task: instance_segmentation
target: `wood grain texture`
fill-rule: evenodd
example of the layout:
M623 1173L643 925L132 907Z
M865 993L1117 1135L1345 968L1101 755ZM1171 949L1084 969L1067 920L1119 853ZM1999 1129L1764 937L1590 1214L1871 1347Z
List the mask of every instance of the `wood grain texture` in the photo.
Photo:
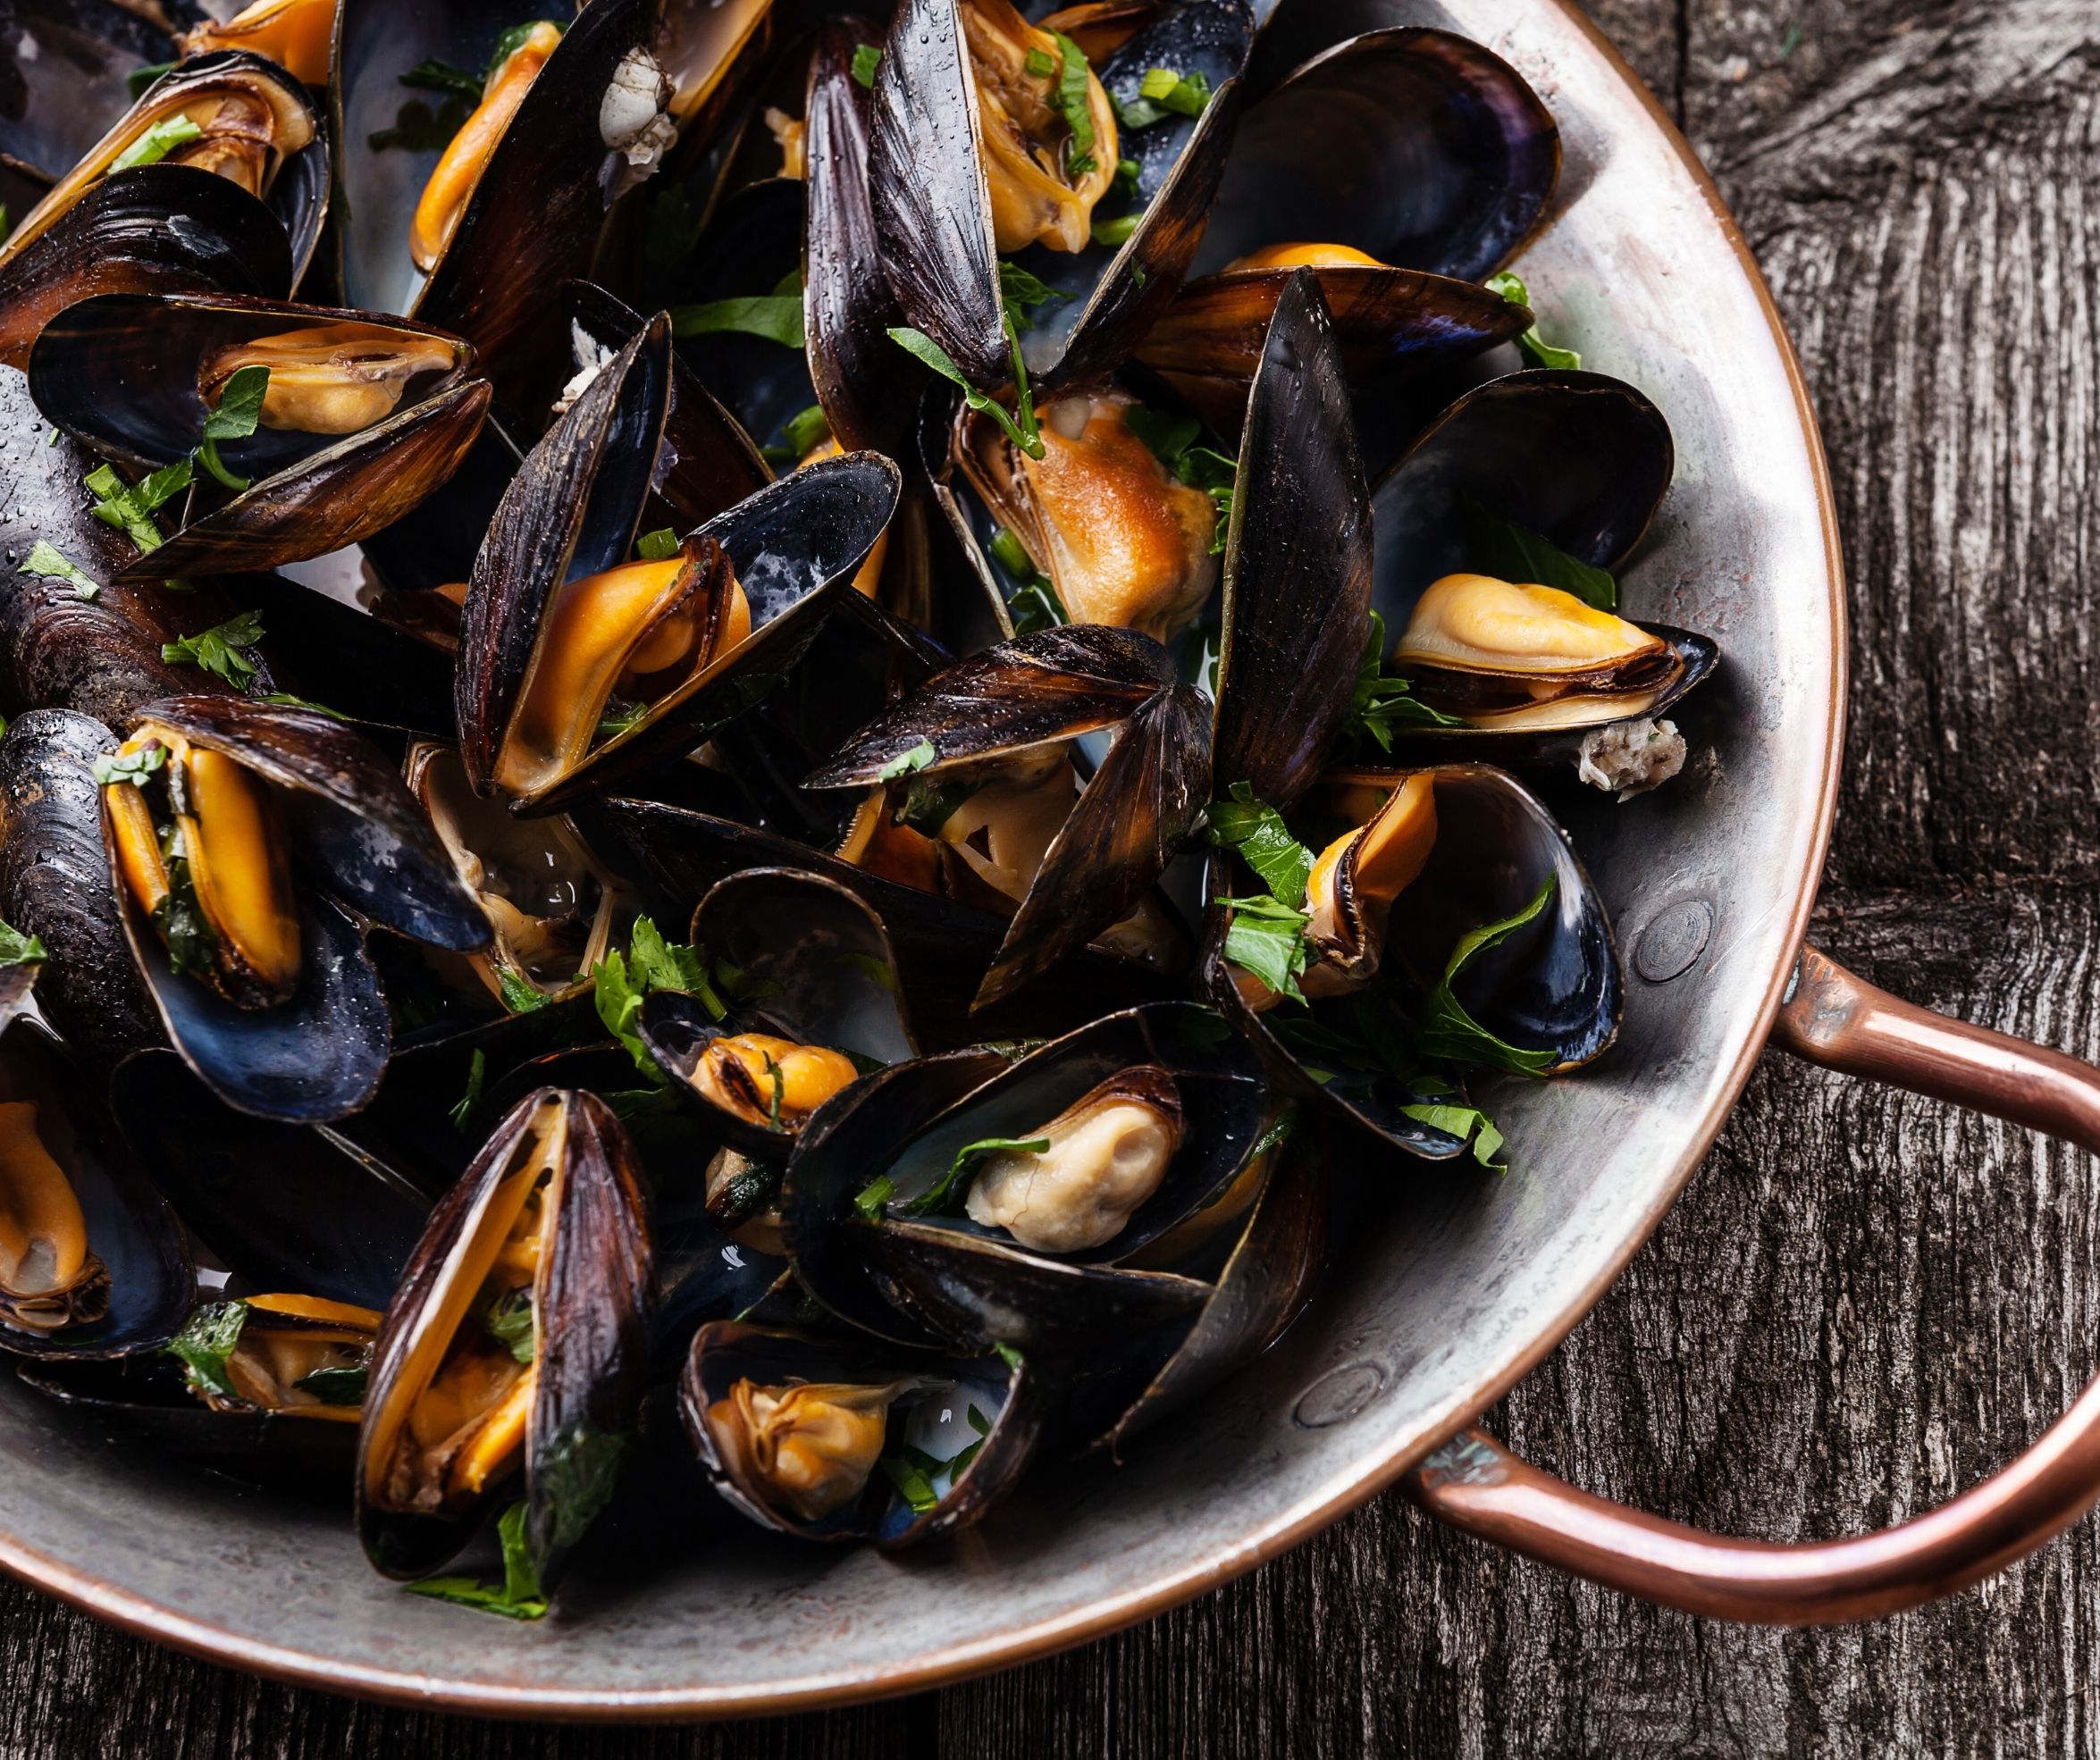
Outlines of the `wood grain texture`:
M1743 220L1798 340L1828 441L1852 581L1854 710L1820 943L1864 976L1922 1002L2100 1060L2100 818L2094 432L2100 264L2094 196L2100 5L2043 0L1598 0L1597 13L1689 129ZM149 1752L240 1760L408 1753L465 1760L516 1756L1119 1756L2056 1755L2100 1753L2100 1546L2088 1521L2002 1579L1936 1608L1863 1630L1783 1634L1737 1630L1642 1607L1441 1532L1391 1497L1213 1597L1085 1651L937 1695L822 1719L707 1730L560 1732L416 1715L288 1691L143 1647L12 1585L0 1584L0 1756ZM2055 1416L2090 1371L2100 1331L2100 1190L2090 1161L2015 1130L1773 1060L1760 1070L1716 1151L1649 1247L1570 1341L1487 1421L1533 1458L1588 1487L1722 1529L1783 1537L1833 1536L1911 1514L1987 1471Z

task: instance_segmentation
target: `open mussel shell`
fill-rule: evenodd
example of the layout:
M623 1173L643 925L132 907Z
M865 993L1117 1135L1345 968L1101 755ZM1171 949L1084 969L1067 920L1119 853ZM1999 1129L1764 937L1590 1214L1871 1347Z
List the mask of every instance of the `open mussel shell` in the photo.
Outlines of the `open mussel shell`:
M325 131L307 90L284 69L257 54L223 51L187 61L155 81L22 219L0 251L3 264L38 240L103 180L123 170L122 156L157 126L184 116L205 123L202 131L158 155L161 163L199 164L263 201L280 222L290 247L292 286L296 286L314 252L327 210L330 156Z
M1558 174L1558 127L1534 92L1508 63L1476 42L1437 29L1394 29L1371 31L1325 48L1246 108L1197 261L1197 272L1209 274L1263 247L1291 240L1347 245L1395 268L1421 270L1462 281L1480 281L1512 257L1540 222Z
M1008 929L1007 921L982 908L893 881L782 835L721 817L660 802L617 796L593 805L584 817L594 846L673 898L696 899L718 881L750 867L789 867L832 880L867 901L879 916L896 955L918 1035L930 1046L953 1047L974 1044L989 1034L1019 1037L1066 1030L1096 1018L1104 1010L1155 999L1167 988L1160 976L1145 966L1089 949L1073 954L1018 996L972 1013L980 976L991 963Z
M420 741L410 747L403 767L407 786L424 809L463 884L474 893L489 922L490 943L467 958L491 1000L500 1000L518 984L543 997L561 1000L588 986L591 972L610 946L614 920L622 901L621 888L567 818L558 815L522 820L472 790L456 747Z
M228 1111L173 1052L152 1050L127 1060L111 1082L111 1105L118 1123L141 1155L151 1155L156 1183L204 1246L251 1289L290 1291L376 1310L385 1307L418 1240L431 1206L428 1196L387 1164L329 1130L273 1122Z
M48 186L60 180L132 105L127 80L140 67L162 65L177 58L177 41L162 21L114 0L9 0L0 13L0 159Z
M38 1000L41 1011L88 1063L105 1072L124 1055L162 1041L162 1027L130 952L102 842L100 795L92 764L117 743L105 726L86 716L62 710L36 710L14 717L0 742L0 919L43 942L50 956L39 976Z
M201 439L210 410L202 389L243 365L277 365L286 387L248 440L223 442L220 457L249 486L191 520L130 572L139 579L272 567L337 550L378 531L441 488L475 439L490 402L487 382L466 379L472 355L462 342L425 327L360 312L198 296L103 295L73 306L44 328L29 359L31 393L50 420L97 450L148 470L187 457ZM347 361L382 353L408 369L392 384ZM304 356L319 358L323 385L310 392L292 374Z
M1527 308L1475 283L1412 269L1344 265L1313 268L1333 321L1345 373L1353 386L1392 370L1425 373L1515 339L1532 323ZM1138 348L1138 357L1211 426L1228 435L1239 431L1273 315L1295 271L1261 268L1213 275L1189 283Z
M98 1085L63 1052L41 1022L21 1015L0 1034L0 1212L9 1224L0 1254L0 1353L49 1359L107 1359L155 1349L179 1330L189 1309L195 1277L179 1224L98 1098Z
M1247 407L1228 535L1212 759L1216 795L1244 781L1258 799L1286 810L1315 775L1348 710L1369 627L1373 560L1372 510L1335 334L1318 281L1304 270L1294 272L1275 307Z
M686 529L727 511L773 481L774 474L749 434L689 366L682 351L674 348L656 489L677 529ZM647 327L643 318L609 293L589 282L576 281L566 288L563 300L571 327L572 348L579 353L587 346L598 362L616 356Z
M477 788L491 786L525 687L544 660L542 636L562 589L627 561L663 430L669 380L669 332L661 314L600 373L523 467L502 502L478 560L463 616L456 699L463 756ZM685 555L697 566L726 563L749 611L749 633L644 708L630 725L608 737L590 731L583 754L518 794L516 811L552 811L593 786L659 757L701 743L710 728L743 712L788 672L886 527L901 491L898 467L878 454L854 453L820 461L765 488L685 536Z
M358 307L412 314L469 339L483 356L507 409L531 410L559 389L560 285L588 272L626 159L607 144L601 116L622 62L645 54L655 9L649 0L604 0L576 13L489 153L449 237L427 277L410 256L411 219L441 160L436 145L394 136L410 103L435 109L435 95L416 95L400 79L428 59L476 71L486 67L506 29L533 16L517 5L487 0L437 7L397 0L348 0L340 26L334 96L340 162L340 272L345 298Z
M798 1106L775 1124L761 1093L753 1104L724 1103L723 1093L701 1079L702 1068L719 1040L753 1033L841 1054L857 1069L897 1064L919 1054L908 1020L901 976L882 921L870 906L836 882L792 869L758 868L725 879L710 889L694 914L689 940L735 973L727 1015L719 1018L697 994L660 990L644 1000L636 1028L651 1055L695 1107L745 1152L777 1159L785 1153L811 1108Z
M525 1097L498 1125L480 1155L433 1212L386 1317L374 1356L356 1482L358 1529L371 1562L387 1576L413 1577L438 1567L457 1551L521 1464L530 1548L542 1570L580 1538L613 1490L617 1461L633 1432L641 1399L653 1287L649 1196L632 1144L608 1108L591 1094L544 1089ZM490 1388L469 1435L449 1418L436 1436L417 1430L420 1410L448 1368L467 1379L485 1357L509 1365L508 1389ZM529 1290L531 1362L489 1331L475 1307L487 1284ZM496 1270L506 1244L530 1239L533 1270ZM511 1400L526 1402L512 1441L490 1434Z
M1617 1036L1624 1002L1623 977L1608 911L1567 837L1541 802L1513 776L1482 765L1450 765L1425 770L1340 770L1324 778L1340 791L1389 792L1415 775L1432 778L1436 832L1425 862L1394 905L1370 989L1298 1007L1286 1001L1261 1013L1249 1010L1222 956L1225 909L1214 903L1204 961L1206 986L1218 1005L1292 1086L1410 1154L1448 1160L1465 1152L1467 1143L1434 1122L1438 1094L1382 1068L1329 1067L1340 1060L1323 1038L1308 1040L1296 1030L1332 1018L1353 1037L1373 1044L1374 1035L1353 1031L1358 1008L1395 1008L1404 1019L1419 1010L1462 938L1484 925L1516 916L1550 885L1544 907L1531 923L1470 963L1454 986L1457 1001L1483 1028L1519 1051L1550 1055L1546 1074L1562 1074L1602 1055ZM1211 893L1239 884L1220 857L1213 865Z
M176 972L158 932L127 888L120 887L120 911L136 962L174 1046L222 1100L240 1111L295 1123L318 1123L352 1112L370 1100L389 1059L391 1028L378 976L364 948L365 929L335 900L418 939L464 949L486 941L487 923L454 876L433 833L383 758L354 732L327 716L224 698L191 697L149 704L140 717L177 733L197 748L222 751L269 784L283 812L295 865L307 877L294 882L300 961L290 999L269 1007L240 1008L199 977ZM105 800L103 834L116 874L115 847Z
M281 689L312 700L324 700L326 708L379 733L449 738L452 731L452 668L447 654L393 623L281 574L242 574L216 581L221 591L257 612L266 631L265 639Z
M765 1526L804 1538L843 1542L867 1539L890 1550L957 1530L980 1518L1018 1479L1035 1450L1045 1416L1037 1377L1025 1365L992 1354L958 1359L857 1339L731 1322L710 1323L696 1334L680 1382L679 1406L688 1436L718 1491L742 1513ZM924 1477L912 1489L936 1501L918 1510L892 1477L899 1466Z
M1670 484L1675 450L1667 422L1648 398L1617 378L1584 372L1533 370L1492 380L1459 398L1423 432L1380 481L1372 498L1376 549L1373 600L1390 643L1399 641L1427 587L1446 575L1479 570L1482 519L1521 528L1595 568L1614 570L1639 543ZM1569 750L1599 719L1576 693L1563 727L1550 711L1533 712L1513 726L1407 727L1408 740L1434 741L1437 752L1512 761ZM1719 651L1708 637L1665 626L1642 624L1675 651L1676 665L1667 685L1627 715L1662 715L1715 668Z
M971 1088L957 1091L970 1067L947 1058L900 1066L861 1083L806 1134L789 1166L782 1205L786 1238L811 1293L856 1324L869 1325L871 1292L937 1336L1062 1354L1132 1337L1178 1339L1208 1297L1209 1285L1172 1270L1130 1268L1181 1226L1230 1191L1264 1144L1274 1110L1256 1052L1213 1012L1192 1003L1157 1003L1106 1018L1043 1047ZM909 1206L936 1186L969 1146L995 1140L1029 1142L1105 1084L1140 1070L1172 1084L1180 1110L1179 1135L1153 1188L1105 1239L1058 1254L1026 1248L1004 1228L962 1214L908 1214ZM1203 1242L1189 1237L1173 1262L1193 1264ZM895 1335L895 1319L874 1328Z
M283 226L263 203L233 182L195 166L159 163L119 170L88 188L39 234L0 253L0 364L23 368L45 323L70 306L97 294L210 291L279 299L292 289L294 265Z
M978 1004L989 1004L1027 985L1136 909L1196 832L1211 774L1203 699L1191 687L1172 683L1172 665L1160 644L1140 633L1097 625L1067 625L1021 637L965 659L934 678L860 733L806 782L813 789L863 789L900 777L983 776L1006 764L1058 760L1058 748L1086 733L1114 729L1114 742L1081 791L1032 877L979 989Z

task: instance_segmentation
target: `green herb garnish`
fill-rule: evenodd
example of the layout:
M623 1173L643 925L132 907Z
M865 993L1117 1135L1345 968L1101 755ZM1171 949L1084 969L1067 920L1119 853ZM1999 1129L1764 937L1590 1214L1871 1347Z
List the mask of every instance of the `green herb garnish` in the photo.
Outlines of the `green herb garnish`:
M449 1115L457 1130L466 1131L469 1119L480 1102L486 1073L485 1052L478 1048L472 1052L466 1087L461 1098L449 1110Z
M209 630L162 645L162 658L168 664L191 664L244 691L258 675L258 667L242 650L253 648L265 638L260 611L248 611Z
M369 1371L366 1367L359 1365L341 1365L317 1370L301 1378L293 1384L296 1388L308 1394L323 1404L346 1408L361 1406L367 1387Z
M530 1286L522 1286L501 1294L480 1317L483 1328L509 1352L516 1362L530 1365L536 1357L536 1333L533 1308L533 1292Z
M796 460L805 457L830 436L830 429L827 416L820 405L811 405L789 418L782 426L785 455Z
M877 781L888 782L925 768L935 762L937 755L936 749L930 741L921 739L916 744L886 764L877 773Z
M231 473L219 459L217 447L220 441L250 438L259 423L270 378L270 368L256 365L239 367L227 381L216 406L208 413L196 458L216 481L237 494L249 488L249 480Z
M164 860L168 890L149 914L166 947L171 970L177 976L203 976L214 970L219 939L197 897L189 861L185 854L171 854Z
M852 60L852 78L863 88L871 89L875 81L877 71L884 54L880 47L871 45L862 45L856 47Z
M1498 1068L1519 1074L1541 1075L1555 1066L1558 1055L1550 1049L1531 1050L1510 1045L1479 1025L1455 996L1453 985L1480 955L1494 948L1539 917L1555 891L1556 877L1550 874L1529 903L1514 915L1473 930L1460 938L1437 985L1426 1002L1419 1037L1424 1053L1454 1062Z
M179 63L172 62L161 63L144 63L130 71L126 77L128 96L135 102L164 75Z
M966 1145L956 1152L945 1172L931 1188L903 1204L901 1214L913 1217L946 1211L959 1211L981 1162L993 1154L1008 1152L1040 1155L1050 1148L1050 1139L1045 1136L1028 1139L985 1138Z
M1127 129L1142 130L1155 125L1170 113L1194 119L1201 115L1214 95L1207 76L1197 71L1185 76L1170 68L1154 67L1143 75L1138 97L1128 102L1112 97L1119 119Z
M1289 833L1280 811L1254 799L1251 784L1244 781L1232 784L1230 800L1213 801L1207 809L1208 836L1214 846L1235 850L1268 888L1274 901L1296 912L1304 909L1307 882L1315 862L1315 853Z
M681 540L674 528L661 528L641 535L636 541L635 549L638 558L646 561L660 561L676 556L682 548Z
M157 163L173 151L202 138L203 130L199 124L186 115L178 114L153 123L113 161L111 172Z
M1225 959L1256 976L1272 992L1303 1003L1306 1000L1297 980L1311 962L1313 953L1306 934L1311 913L1290 907L1272 896L1221 899L1232 913L1222 946Z
M613 950L592 968L595 1009L602 1024L626 1046L637 1069L659 1088L667 1079L634 1029L643 1002L651 992L668 988L697 995L714 1021L725 1019L728 1010L711 981L704 954L696 947L668 943L650 918L641 917L635 920L626 955Z
M497 969L500 1001L508 1012L513 1014L529 1013L547 1005L553 999L509 966L500 966Z
M1012 441L1031 457L1039 460L1046 455L1029 393L1024 363L1021 358L1018 332L1009 314L1005 320L1016 377L1018 417L1000 402L972 385L951 356L922 331L908 327L891 327L888 331L891 339L937 373L961 388L969 408L994 417Z
M1061 57L1053 104L1065 122L1069 133L1063 150L1069 173L1078 175L1072 162L1090 154L1097 139L1089 101L1089 67L1085 54L1069 37L1054 32Z
M74 587L76 597L84 600L96 599L101 590L101 585L48 542L38 540L16 572L69 582Z
M1059 70L1060 61L1039 47L1032 47L1028 50L1024 61L1025 69L1030 76L1040 79L1048 79Z
M807 346L800 271L792 271L769 295L740 297L673 307L670 312L674 337L682 338L727 331L747 333L800 351Z
M1607 571L1586 563L1563 550L1540 534L1496 515L1469 498L1460 498L1460 510L1472 565L1476 571L1511 582L1541 584L1567 591L1593 608L1609 611L1617 610L1618 594L1615 577Z
M1018 330L1024 331L1030 326L1032 308L1044 304L1066 300L1069 297L1015 264L1002 260L999 266L1002 298L1009 318Z
M871 1220L876 1219L894 1195L895 1184L887 1175L883 1175L869 1183L857 1194L853 1201L855 1207L863 1216Z
M1577 350L1553 346L1543 339L1535 321L1518 339L1519 348L1541 367L1563 370L1579 370L1583 361ZM1506 270L1489 278L1484 287L1514 304L1530 308L1532 301L1523 280Z
M48 951L38 935L23 934L4 921L0 921L0 966L15 966L47 962Z
M227 1372L226 1363L237 1346L248 1317L248 1306L239 1300L203 1304L193 1311L185 1324L164 1349L185 1364L185 1380L190 1387L230 1400L240 1399Z
M503 1553L505 1580L501 1585L486 1584L467 1577L440 1577L405 1585L409 1592L513 1619L529 1621L542 1618L549 1609L525 1535L527 1505L520 1501L505 1513L497 1525Z
M97 499L93 514L101 522L122 531L143 554L157 548L165 541L155 515L160 507L191 486L195 477L192 459L186 457L152 473L135 484L126 485L110 465L103 464L82 481Z
M154 742L130 752L113 752L97 756L92 762L92 775L98 786L108 786L121 783L130 783L143 788L147 779L164 767L168 757L167 747Z
M1464 726L1463 718L1448 715L1414 695L1410 680L1383 673L1384 626L1382 616L1374 611L1370 614L1367 639L1343 728L1344 736L1370 737L1382 751L1390 751L1395 726Z

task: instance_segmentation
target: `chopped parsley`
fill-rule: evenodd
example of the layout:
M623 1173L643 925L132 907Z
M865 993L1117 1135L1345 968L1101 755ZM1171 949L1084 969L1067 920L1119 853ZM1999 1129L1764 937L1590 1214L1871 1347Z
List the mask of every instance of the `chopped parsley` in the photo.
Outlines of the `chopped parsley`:
M530 1621L543 1618L549 1608L525 1532L529 1506L521 1501L505 1512L498 1525L506 1576L501 1585L486 1584L467 1577L439 1577L405 1585L409 1592L517 1620Z
M1426 1055L1460 1063L1481 1065L1527 1075L1542 1075L1558 1060L1551 1049L1532 1050L1511 1045L1481 1027L1456 997L1453 985L1479 956L1499 945L1540 916L1556 889L1555 876L1550 875L1528 904L1512 916L1478 927L1460 938L1448 962L1443 976L1427 1000L1420 1032L1420 1047Z
M664 1085L667 1079L634 1029L644 996L657 990L678 990L696 995L716 1022L727 1018L727 1007L710 974L707 958L698 947L668 943L649 917L636 918L626 955L614 949L592 968L595 1009L601 1022L626 1047L637 1068L657 1088Z
M477 1048L472 1052L466 1087L461 1098L449 1110L449 1115L456 1129L466 1132L469 1119L480 1102L486 1074L486 1060L484 1050Z
M252 649L265 638L260 611L248 611L209 630L162 645L162 658L168 664L192 664L244 692L258 675L258 668L243 650Z
M1207 77L1198 71L1185 75L1171 68L1154 67L1142 75L1138 96L1132 100L1113 99L1118 118L1125 127L1135 130L1152 127L1172 113L1192 119L1201 116L1214 95Z
M1382 616L1374 611L1370 614L1367 639L1343 728L1344 737L1370 738L1382 752L1391 750L1394 727L1465 725L1462 718L1448 715L1413 695L1413 683L1405 677L1387 675L1382 670L1385 635Z
M852 78L864 88L872 89L883 53L880 47L871 45L861 45L855 48L852 62Z
M641 535L636 541L635 549L639 560L658 561L668 559L677 555L682 548L678 534L674 528L661 528Z
M164 767L168 757L168 748L155 742L130 752L113 752L97 756L92 762L92 775L98 786L108 786L122 783L130 783L143 788L147 779Z
M74 586L76 598L85 600L94 600L101 591L101 585L48 542L38 540L16 572L68 582Z
M154 122L117 155L111 166L112 172L158 163L174 150L201 138L204 131L198 123L186 115L179 114Z
M937 755L936 749L929 740L921 739L913 746L881 767L876 775L878 781L888 782L923 769L935 762Z
M1518 339L1519 347L1540 367L1565 370L1580 369L1583 360L1578 351L1549 344L1542 337L1535 321ZM1526 286L1516 274L1505 271L1490 277L1484 286L1515 305L1530 307L1532 303Z
M45 944L38 935L23 934L4 921L0 921L0 967L45 963L49 956Z
M270 369L258 364L238 368L223 386L217 405L207 415L202 439L196 451L196 458L214 479L236 494L249 488L249 480L232 474L223 465L216 451L219 441L250 438L259 423L270 379Z
M1273 901L1293 910L1302 909L1315 854L1289 833L1280 811L1254 799L1251 784L1243 781L1233 784L1229 800L1213 801L1207 809L1208 836L1215 846L1235 850L1268 888Z
M1046 454L1029 391L1017 330L1010 312L1004 320L1010 344L1016 386L1016 411L1008 411L1002 403L972 385L952 357L924 332L910 327L892 327L887 331L892 339L931 369L961 388L969 408L993 417L1015 444L1032 458L1040 460Z
M1049 1151L1050 1140L1046 1136L1023 1139L992 1137L973 1142L958 1150L942 1177L924 1193L903 1204L900 1213L906 1216L959 1212L979 1168L987 1158L998 1153L1042 1154Z

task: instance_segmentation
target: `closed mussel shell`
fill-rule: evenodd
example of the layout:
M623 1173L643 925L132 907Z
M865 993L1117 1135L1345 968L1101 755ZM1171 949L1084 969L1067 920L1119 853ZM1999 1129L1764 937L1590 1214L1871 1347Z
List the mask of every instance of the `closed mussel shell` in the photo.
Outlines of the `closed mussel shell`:
M619 1459L633 1432L642 1393L652 1288L650 1203L633 1146L608 1108L592 1094L542 1088L521 1100L496 1127L482 1152L434 1211L385 1318L374 1358L356 1484L359 1532L372 1563L388 1576L414 1577L445 1563L522 1470L529 1547L542 1571L580 1538L612 1492Z
M45 327L29 358L30 391L46 417L97 450L149 471L190 457L238 372L255 366L272 371L252 436L215 443L223 469L246 485L222 501L211 474L199 470L189 520L132 573L140 578L267 568L336 550L381 529L441 488L475 440L489 403L487 382L466 379L472 352L455 338L393 317L346 310L191 296L105 295L77 304Z
M703 1327L694 1337L680 1383L679 1405L688 1436L718 1491L742 1513L765 1526L810 1539L845 1542L864 1538L892 1550L959 1530L979 1519L1023 1471L1042 1430L1043 1406L1037 1377L1025 1364L994 1354L962 1358L906 1350L856 1337L836 1337L724 1320Z

